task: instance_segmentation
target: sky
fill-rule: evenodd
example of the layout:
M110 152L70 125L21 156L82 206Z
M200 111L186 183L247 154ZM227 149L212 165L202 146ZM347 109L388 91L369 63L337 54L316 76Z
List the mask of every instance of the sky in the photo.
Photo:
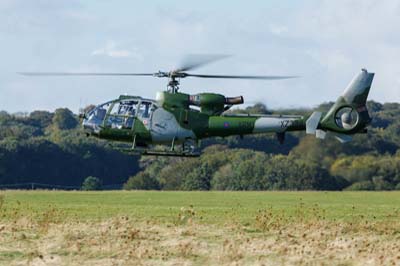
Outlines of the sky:
M215 92L230 96L242 95L248 103L263 102L270 108L311 107L327 101L334 101L342 92L355 74L363 67L376 74L369 98L381 102L400 102L400 0L346 0L328 1L320 0L290 1L254 0L250 1L218 0L189 1L167 0L140 1L124 0L0 0L0 110L11 112L41 110L54 110L60 107L70 108L74 112L88 104L99 104L125 94L154 98L157 91L165 89L167 80L148 77L29 77L18 75L17 72L32 71L101 72L152 72L173 70L188 54L227 54L232 56L192 72L204 74L258 75L297 75L297 79L274 81L187 79L181 81L181 91L192 94L203 92Z

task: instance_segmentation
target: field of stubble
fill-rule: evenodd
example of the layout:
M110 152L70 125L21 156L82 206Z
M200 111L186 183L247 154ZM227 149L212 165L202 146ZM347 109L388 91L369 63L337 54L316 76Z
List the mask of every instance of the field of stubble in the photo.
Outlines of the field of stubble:
M400 265L400 192L146 192L142 191L80 192L38 191L0 191L0 265L233 265Z

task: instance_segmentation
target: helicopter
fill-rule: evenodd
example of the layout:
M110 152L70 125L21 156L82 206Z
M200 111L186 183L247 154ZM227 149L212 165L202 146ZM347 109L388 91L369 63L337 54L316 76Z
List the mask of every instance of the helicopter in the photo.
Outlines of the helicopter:
M19 72L23 75L36 76L147 76L168 79L167 89L156 93L156 100L143 98L139 96L122 95L118 98L98 105L91 109L80 114L81 122L84 132L89 136L126 144L113 146L121 151L129 154L138 155L193 157L200 156L199 148L202 139L214 137L240 136L264 133L275 133L279 142L284 143L286 132L305 130L307 134L312 134L320 139L324 139L328 132L343 143L350 141L354 134L367 132L367 127L371 120L366 107L366 100L375 74L363 69L357 74L331 108L326 113L316 110L309 115L270 115L248 114L234 114L227 111L233 107L244 103L244 96L230 97L216 93L201 93L190 95L179 91L180 80L186 78L239 79L266 80L277 80L295 78L297 76L261 76L192 74L187 72L194 69L225 57L226 56L205 56L201 58L195 57L188 60L180 67L171 71L160 71L153 73L79 73L57 72Z

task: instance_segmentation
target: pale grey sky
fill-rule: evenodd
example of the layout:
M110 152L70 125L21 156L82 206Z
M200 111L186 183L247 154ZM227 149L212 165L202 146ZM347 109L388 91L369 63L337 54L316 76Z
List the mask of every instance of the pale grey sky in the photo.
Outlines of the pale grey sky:
M150 72L172 69L185 54L202 53L230 54L234 56L197 70L196 73L223 74L300 75L300 79L281 81L247 81L186 79L182 81L181 90L190 93L213 91L232 96L242 95L250 102L261 101L274 108L296 106L313 106L325 101L335 100L353 76L363 67L376 74L370 98L381 102L400 101L400 1L347 0L329 1L314 0L302 1L223 1L201 1L61 0L0 0L0 110L10 111L53 110L58 107L68 107L77 113L78 107L91 103L100 103L126 93L154 98L156 91L164 89L166 80L143 77L77 77L59 78L27 77L16 75L18 71Z

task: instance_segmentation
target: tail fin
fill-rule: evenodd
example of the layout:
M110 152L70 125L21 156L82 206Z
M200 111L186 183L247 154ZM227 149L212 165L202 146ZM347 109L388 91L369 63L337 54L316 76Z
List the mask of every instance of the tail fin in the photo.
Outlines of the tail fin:
M366 69L362 69L360 73L356 75L345 90L342 96L347 104L353 105L357 108L361 107L366 105L367 98L369 93L374 76L374 73L369 73Z
M366 108L366 102L371 86L374 77L374 73L369 73L366 69L362 69L362 71L355 76L343 93L337 100L335 103L322 119L318 125L318 130L333 132L338 139L342 142L350 141L351 137L349 135L366 131L366 126L370 123L371 119ZM316 134L321 136L325 137L325 134Z

